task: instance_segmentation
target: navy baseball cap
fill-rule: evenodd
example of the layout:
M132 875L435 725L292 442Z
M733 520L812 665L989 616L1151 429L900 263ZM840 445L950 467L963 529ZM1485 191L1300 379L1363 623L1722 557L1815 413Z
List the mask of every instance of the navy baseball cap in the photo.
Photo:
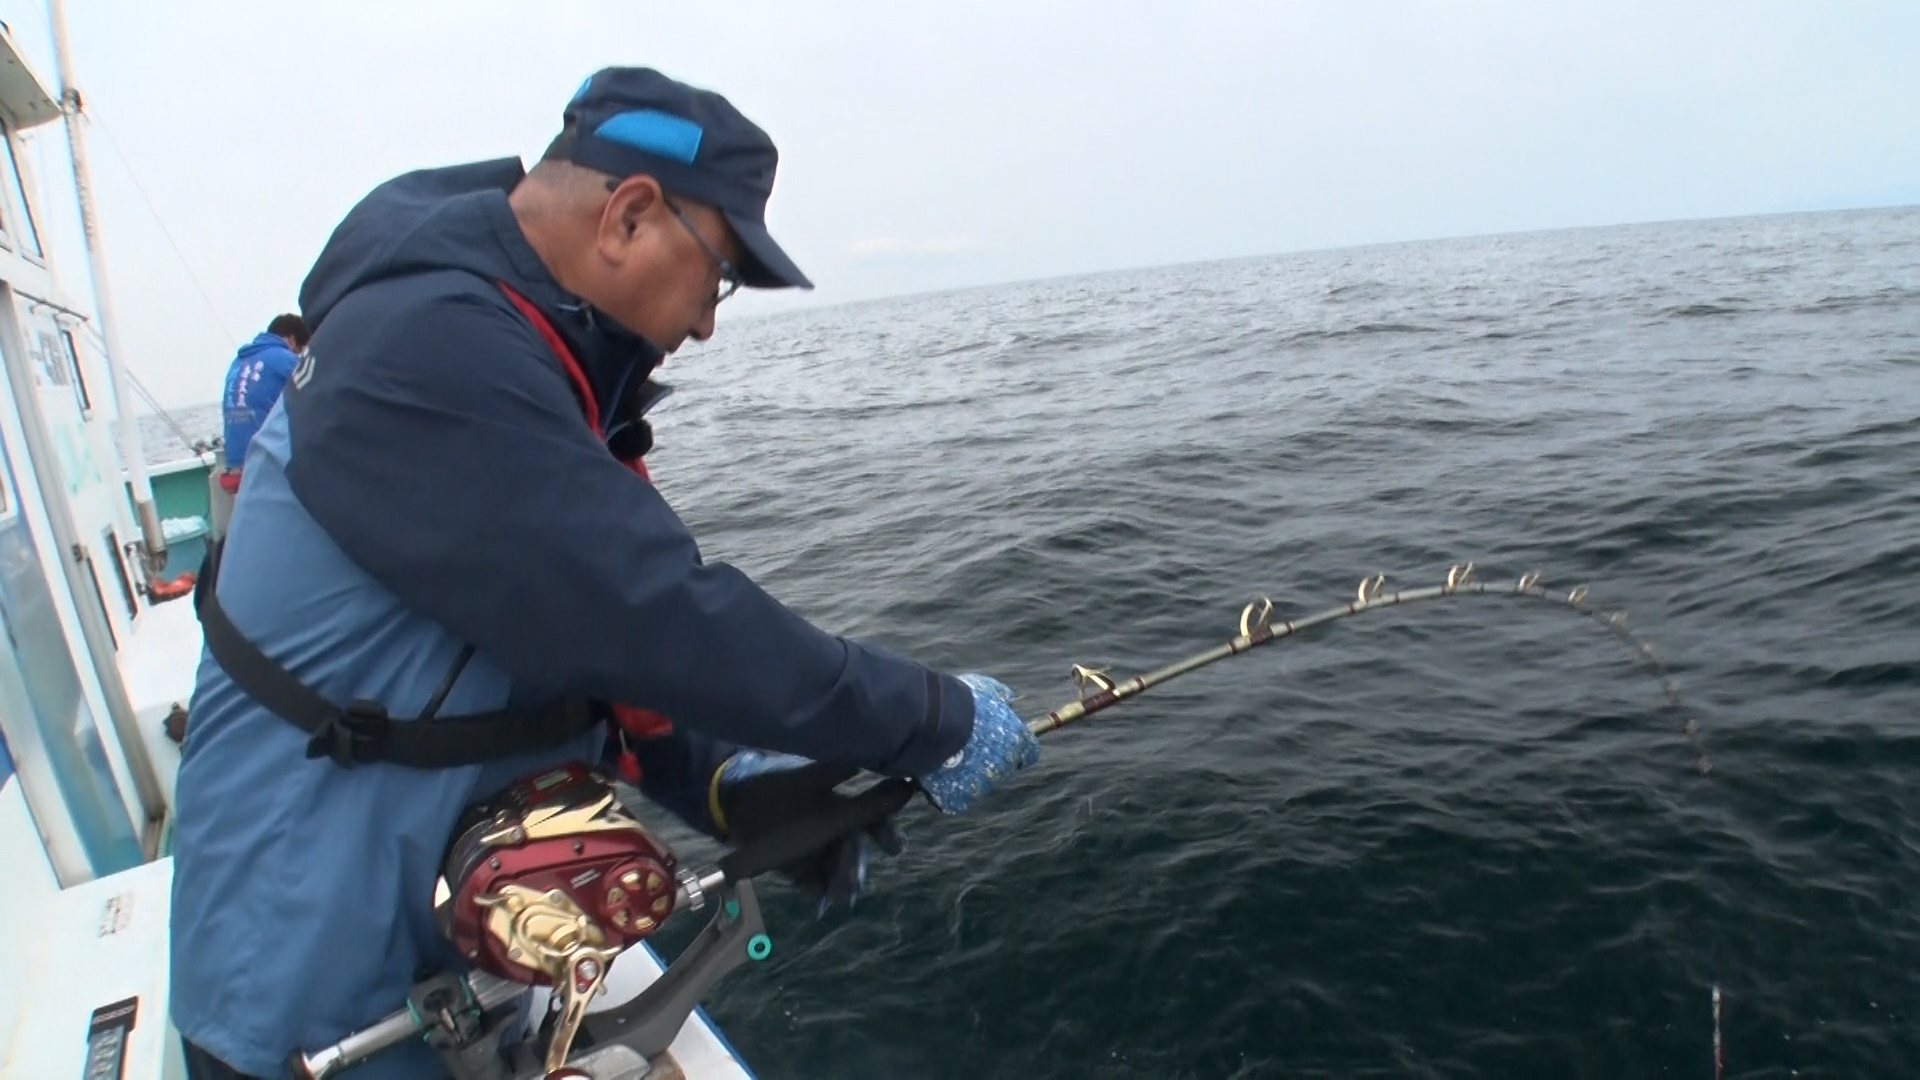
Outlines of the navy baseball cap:
M748 254L740 268L746 285L757 288L812 287L811 283L770 235L763 220L779 157L771 139L720 95L688 86L651 69L612 67L597 71L583 83L565 110L566 128L574 134L567 155L576 164L623 179L640 173L654 177L667 192L707 204L720 211Z

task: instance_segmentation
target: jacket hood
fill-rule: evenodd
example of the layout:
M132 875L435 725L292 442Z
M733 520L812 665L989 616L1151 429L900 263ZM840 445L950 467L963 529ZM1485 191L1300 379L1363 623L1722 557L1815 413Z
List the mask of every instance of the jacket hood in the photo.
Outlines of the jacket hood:
M509 205L508 194L526 175L517 157L407 173L377 186L337 226L302 286L299 303L308 326L317 334L328 313L350 292L370 283L413 274L453 269L509 285L540 308L568 344L593 386L603 416L637 415L646 377L664 357L660 350L560 286L529 244Z
M275 350L292 352L283 338L278 335L263 331L239 349L239 355L248 356L266 350Z

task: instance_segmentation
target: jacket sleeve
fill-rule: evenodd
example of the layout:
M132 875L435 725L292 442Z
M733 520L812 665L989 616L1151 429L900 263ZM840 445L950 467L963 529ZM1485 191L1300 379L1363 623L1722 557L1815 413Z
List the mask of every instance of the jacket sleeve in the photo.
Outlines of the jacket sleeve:
M311 375L285 397L293 443L288 473L296 497L348 556L406 603L477 647L515 678L516 696L578 694L650 708L715 739L907 776L928 773L965 744L972 727L972 697L964 684L876 647L827 634L784 607L732 566L704 562L689 532L654 487L616 461L588 428L558 362L528 323L477 280L469 290L426 290L418 277L361 288L330 312L311 343Z

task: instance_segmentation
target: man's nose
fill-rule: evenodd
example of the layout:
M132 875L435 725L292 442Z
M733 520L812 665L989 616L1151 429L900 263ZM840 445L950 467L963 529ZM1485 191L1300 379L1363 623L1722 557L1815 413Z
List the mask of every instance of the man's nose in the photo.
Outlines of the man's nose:
M715 320L716 312L715 308L710 306L705 310L700 319L690 330L690 335L694 340L702 342L709 340L715 330Z

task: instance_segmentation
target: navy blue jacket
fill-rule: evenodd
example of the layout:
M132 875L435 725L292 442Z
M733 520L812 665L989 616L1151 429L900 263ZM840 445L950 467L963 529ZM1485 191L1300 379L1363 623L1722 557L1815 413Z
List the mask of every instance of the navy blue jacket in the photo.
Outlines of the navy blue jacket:
M298 357L279 335L262 332L240 349L230 365L223 388L223 437L229 467L241 469L251 441L279 398L288 379L298 362Z
M609 452L659 352L559 288L525 239L506 201L522 170L514 159L407 174L375 189L339 226L302 288L302 311L314 332L308 359L257 437L230 527L217 596L236 626L267 654L332 701L377 700L398 718L418 715L465 645L475 651L440 710L442 717L581 694L669 716L674 734L647 744L643 790L707 830L704 795L714 767L737 743L913 777L933 770L971 735L972 696L964 684L884 651L820 632L726 564L704 562L690 534L654 488ZM421 967L459 964L430 915L434 880L461 807L550 762L597 754L602 737L485 766L421 771L380 763L347 769L305 757L306 736L250 699L203 654L179 776L172 944L174 1021L186 1037L245 1073L277 1075L289 1050L324 1045L399 1008ZM541 310L576 356L604 424L594 432L563 363L498 286L504 281ZM436 1076L431 1057L415 1045L352 1076Z

